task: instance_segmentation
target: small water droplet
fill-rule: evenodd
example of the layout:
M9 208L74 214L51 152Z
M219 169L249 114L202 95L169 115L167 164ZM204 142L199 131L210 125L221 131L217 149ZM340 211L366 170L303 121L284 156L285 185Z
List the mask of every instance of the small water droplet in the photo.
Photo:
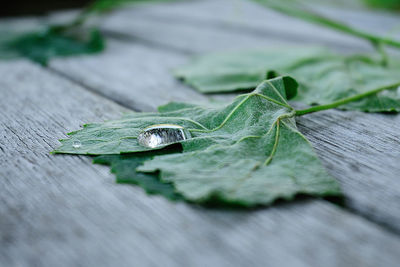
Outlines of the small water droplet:
M400 85L397 89L397 95L400 96Z
M72 147L76 149L80 148L81 146L81 142L78 140L74 140L76 141L73 141Z
M170 144L185 140L191 137L189 132L183 127L178 125L168 124L157 124L159 125L154 125L147 127L139 134L138 139L139 144L145 147L154 148L161 147Z

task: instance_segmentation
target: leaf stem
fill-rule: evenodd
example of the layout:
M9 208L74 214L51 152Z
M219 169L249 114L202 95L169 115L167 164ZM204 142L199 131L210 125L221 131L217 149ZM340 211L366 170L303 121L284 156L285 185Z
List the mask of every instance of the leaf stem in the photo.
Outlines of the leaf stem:
M66 30L67 29L83 25L95 12L96 14L96 5L98 5L103 0L92 0L89 4L81 10L73 20L65 25Z
M378 44L382 45L383 44L394 47L400 48L400 42L389 38L382 37L366 32L356 29L346 24L323 16L314 12L300 8L294 8L278 2L269 0L254 0L257 2L265 6L287 15L301 19L310 22L324 26L344 33L364 39L370 42L374 45Z
M368 91L364 93L358 94L350 97L344 98L328 104L315 106L313 107L301 110L296 110L296 116L300 116L311 113L324 110L332 109L345 104L356 101L361 99L378 93L385 90L392 89L396 88L396 87L400 86L400 82L386 86L380 87L376 89Z

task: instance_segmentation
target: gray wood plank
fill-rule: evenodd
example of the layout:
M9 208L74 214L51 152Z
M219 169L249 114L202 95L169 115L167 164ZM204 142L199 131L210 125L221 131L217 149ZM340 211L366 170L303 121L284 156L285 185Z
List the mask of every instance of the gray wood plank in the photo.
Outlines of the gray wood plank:
M179 54L173 54L136 44L126 44L119 42L114 42L110 40L107 44L107 50L103 53L94 56L83 56L76 58L64 58L55 60L51 63L54 69L58 72L73 78L77 82L84 84L94 90L122 105L130 108L145 111L154 110L157 106L172 101L182 101L190 99L194 101L205 101L209 99L205 96L197 93L193 90L189 90L172 76L171 72L173 68L186 62L187 57Z
M380 227L326 202L315 200L305 200L252 211L212 210L181 203L174 203L157 196L146 196L140 188L115 184L107 168L90 164L90 159L86 157L49 155L50 151L58 145L57 138L64 138L64 133L87 121L97 121L118 116L125 109L70 82L29 63L20 61L13 63L0 63L0 107L0 228L0 262L2 266L215 266L330 266L395 266L399 259L400 240Z
M394 163L400 158L392 155L400 150L398 142L400 138L400 117L384 115L334 111L324 113L325 119L316 114L310 115L300 120L301 129L313 143L321 158L332 175L339 180L348 199L347 205L351 209L372 220L383 225L400 234L400 192L399 167ZM172 78L170 69L183 63L189 57L182 53L161 48L150 48L145 44L133 41L127 44L111 42L108 50L103 55L57 60L53 61L50 67L96 90L118 102L126 104L127 107L148 110L172 100L183 100L192 101L205 98L194 93L192 89L183 86ZM191 34L196 31L195 43L200 46L207 46L209 50L216 43L201 35L204 33L192 27ZM224 45L227 49L240 43L225 35ZM169 33L169 29L159 25L153 31ZM264 41L252 40L250 45L258 45ZM358 151L363 151L369 156L360 156ZM383 144L392 149L383 151ZM330 129L329 134L321 130L326 128ZM365 132L365 137L354 133ZM321 142L321 132L326 135ZM315 127L307 130L308 125ZM362 169L358 172L354 166ZM375 136L380 136L378 143ZM345 142L341 149L340 142ZM351 127L347 124L351 120ZM369 142L366 147L367 137ZM241 40L247 40L246 36ZM192 39L186 41L192 43ZM313 122L318 119L318 123Z
M42 25L42 18L38 17L32 17L14 18L10 17L12 18L0 18L0 32L15 33L24 32L36 29Z
M400 116L391 114L368 114L360 112L346 112L334 110L311 114L297 119L297 123L301 132L310 140L329 172L341 182L342 188L346 196L346 206L369 219L387 227L395 232L400 234L400 140Z
M365 41L310 24L297 19L288 17L269 10L249 1L210 0L212 1L190 1L151 6L146 6L139 8L125 9L103 19L103 30L115 32L174 47L183 50L197 53L202 52L220 50L228 48L240 48L252 46L291 44L320 45L328 46L333 49L347 52L370 51L371 47Z
M363 41L341 33L286 16L263 7L251 1L243 0L232 1L228 0L203 0L142 7L122 10L107 18L104 24L104 28L109 30L132 34L171 45L172 44L182 48L186 43L173 42L172 38L164 38L164 35L158 36L154 33L152 26L162 23L169 29L168 34L174 34L174 28L182 32L191 31L187 28L207 29L208 34L212 34L216 28L225 32L215 41L218 48L219 39L227 39L222 35L235 32L238 40L242 36L256 35L259 39L264 38L270 40L280 39L305 43L325 45L338 49L348 51L359 51L370 50L369 44ZM312 3L309 7L324 15L343 22L362 30L375 33L384 37L400 37L398 29L400 25L400 19L397 15L383 12L337 8L322 6ZM187 33L186 38L191 39L196 38ZM180 40L184 37L181 32Z

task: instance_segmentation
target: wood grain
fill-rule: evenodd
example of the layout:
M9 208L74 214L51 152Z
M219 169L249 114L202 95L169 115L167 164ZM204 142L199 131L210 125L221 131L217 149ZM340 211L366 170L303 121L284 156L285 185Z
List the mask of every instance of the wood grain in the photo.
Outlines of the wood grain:
M346 206L369 219L387 227L395 232L400 234L400 167L399 163L400 157L400 115L386 114L368 114L360 112L348 112L333 110L301 117L297 119L299 129L310 141L330 173L341 182L342 188L347 198Z
M110 40L107 44L107 50L99 55L78 57L55 60L51 62L52 69L86 86L108 98L113 100L124 106L137 110L142 110L146 111L153 110L160 105L172 101L184 101L188 100L199 101L207 101L207 97L187 88L174 78L171 74L173 68L182 64L186 61L187 57L176 53L171 53L134 43L130 44L123 43Z
M182 203L172 203L160 197L145 195L140 188L115 184L114 179L107 168L90 164L90 159L86 157L48 154L58 145L57 138L63 138L65 132L75 129L84 122L113 118L126 110L118 105L37 66L22 61L13 63L0 63L0 100L0 192L0 262L2 266L203 266L287 266L395 266L399 259L400 240L392 234L360 217L347 212L327 202L316 200L300 200L294 203L282 204L270 208L250 211L206 209Z

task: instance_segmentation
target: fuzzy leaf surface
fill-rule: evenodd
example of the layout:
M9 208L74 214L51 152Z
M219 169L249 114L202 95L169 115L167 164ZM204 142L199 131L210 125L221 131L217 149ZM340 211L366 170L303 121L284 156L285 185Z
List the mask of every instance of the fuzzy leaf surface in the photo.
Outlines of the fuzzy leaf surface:
M238 96L232 103L222 106L201 106L178 103L172 103L160 108L158 113L131 113L119 120L88 125L82 130L70 134L70 139L62 140L62 145L55 153L90 154L112 154L150 151L139 145L135 138L142 129L151 125L163 123L177 124L183 126L191 132L192 138L180 142L182 149L182 153L171 153L163 155L154 154L135 170L131 170L132 175L137 171L145 173L158 173L161 181L173 185L176 192L191 202L204 203L210 202L246 206L267 205L278 199L291 199L298 194L305 194L317 196L325 196L340 195L340 190L337 183L324 169L308 141L297 129L294 118L294 109L287 104L287 96L295 96L297 84L291 77L279 77L261 83L253 92ZM72 145L78 140L82 145L77 148ZM160 149L147 153L159 153ZM115 162L119 162L121 158L115 158ZM118 169L113 168L119 175Z

